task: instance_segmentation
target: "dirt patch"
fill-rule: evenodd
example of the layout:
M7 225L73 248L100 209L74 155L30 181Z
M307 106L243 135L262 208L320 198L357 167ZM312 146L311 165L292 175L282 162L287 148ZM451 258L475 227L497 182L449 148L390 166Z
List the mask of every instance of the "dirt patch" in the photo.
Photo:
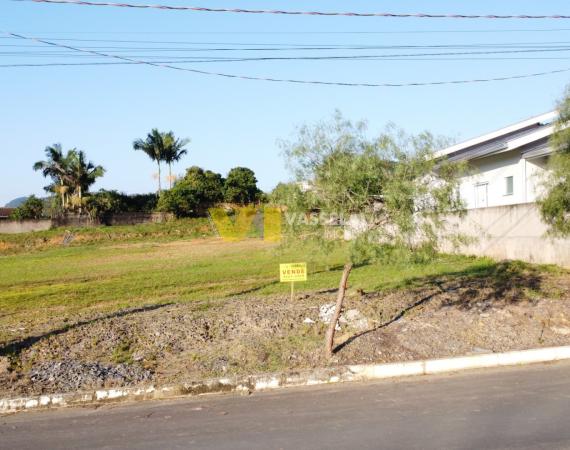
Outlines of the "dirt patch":
M407 290L367 293L354 289L349 291L343 319L336 339L337 347L333 362L325 361L321 354L326 325L323 321L323 306L334 301L335 291L309 293L293 302L282 296L258 298L246 295L224 300L164 305L122 311L109 316L98 317L0 348L0 356L8 357L9 369L0 372L0 394L4 396L64 391L102 386L110 387L152 382L166 383L217 376L307 368L333 364L388 362L523 349L570 344L570 279L568 273L545 273L504 263L491 273L446 279L423 279Z

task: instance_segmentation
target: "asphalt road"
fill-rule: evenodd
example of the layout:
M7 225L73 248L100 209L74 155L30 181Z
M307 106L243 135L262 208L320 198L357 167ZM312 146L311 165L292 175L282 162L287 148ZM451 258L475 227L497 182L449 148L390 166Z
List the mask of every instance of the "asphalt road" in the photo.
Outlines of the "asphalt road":
M148 402L136 404L24 413L0 418L0 449L101 448L169 449L174 448L209 449L535 449L570 449L570 362L550 365L532 366L362 384L348 384L256 394L247 397L229 396L215 396L164 402Z

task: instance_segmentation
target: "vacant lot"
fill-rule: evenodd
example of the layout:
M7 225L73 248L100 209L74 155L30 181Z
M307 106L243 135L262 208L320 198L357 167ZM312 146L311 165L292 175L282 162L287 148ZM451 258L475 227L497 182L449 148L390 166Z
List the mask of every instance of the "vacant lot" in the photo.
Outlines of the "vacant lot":
M323 365L320 349L325 327L319 308L333 301L340 274L342 255L318 256L312 248L285 251L256 238L232 244L213 237L206 222L189 222L176 225L93 230L74 233L75 239L63 246L65 230L50 231L48 236L0 237L10 254L0 256L0 363L0 391L15 393L57 391L101 385L126 384L154 381L166 382L231 373L278 370ZM355 268L348 293L347 318L341 325L335 362L386 361L570 343L570 308L567 273L550 267L536 267L519 263L496 263L491 260L444 255L429 264L374 264ZM298 285L298 297L293 303L289 299L289 286L278 283L278 263L304 261L309 264L309 281Z

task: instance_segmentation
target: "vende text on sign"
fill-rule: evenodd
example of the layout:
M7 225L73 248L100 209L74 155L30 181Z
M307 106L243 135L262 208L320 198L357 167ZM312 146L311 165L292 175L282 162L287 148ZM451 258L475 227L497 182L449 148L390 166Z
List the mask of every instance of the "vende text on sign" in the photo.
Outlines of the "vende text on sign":
M307 267L306 263L290 263L286 264L280 264L280 282L294 282L307 281Z

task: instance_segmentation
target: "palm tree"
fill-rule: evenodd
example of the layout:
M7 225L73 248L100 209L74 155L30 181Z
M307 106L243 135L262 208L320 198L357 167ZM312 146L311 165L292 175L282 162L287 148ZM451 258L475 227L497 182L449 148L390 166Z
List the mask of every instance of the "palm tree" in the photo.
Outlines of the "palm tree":
M51 191L59 194L60 196L63 210L67 208L67 193L69 190L71 180L69 176L69 161L67 156L63 154L61 144L53 144L55 145L45 147L46 160L37 162L33 165L33 169L37 171L41 170L44 177L50 177L53 181L53 183L45 188L47 191Z
M183 148L190 141L186 139L176 139L172 131L167 133L161 132L154 127L144 140L138 139L133 142L133 148L136 150L141 150L147 154L153 161L156 161L158 168L158 193L160 197L162 191L161 180L161 162L164 161L169 164L170 187L172 182L171 168L172 162L177 161L187 152Z
M134 150L141 150L148 155L151 160L156 161L158 168L158 194L160 195L162 190L161 185L161 163L164 159L164 148L162 134L156 129L152 129L151 132L147 135L146 140L138 139L133 142L133 146Z
M95 183L98 178L104 175L105 169L100 165L96 165L91 161L87 161L84 151L74 149L68 152L68 171L74 191L74 194L78 200L79 210L81 214L83 195L87 193L91 185Z
M164 161L168 164L169 168L169 187L172 188L172 163L180 161L183 156L187 154L187 150L183 148L191 141L186 138L181 139L175 138L175 137L172 131L168 132L163 135L164 151Z
M60 144L53 144L55 145L46 147L45 151L47 159L43 161L36 162L33 167L36 171L41 170L44 176L52 179L53 183L45 188L48 191L54 192L60 195L63 210L67 210L73 204L70 201L70 194L78 200L79 212L81 210L83 195L88 192L89 188L99 177L103 176L105 170L102 166L96 165L92 162L87 160L85 153L83 151L75 149L68 150L65 155Z

